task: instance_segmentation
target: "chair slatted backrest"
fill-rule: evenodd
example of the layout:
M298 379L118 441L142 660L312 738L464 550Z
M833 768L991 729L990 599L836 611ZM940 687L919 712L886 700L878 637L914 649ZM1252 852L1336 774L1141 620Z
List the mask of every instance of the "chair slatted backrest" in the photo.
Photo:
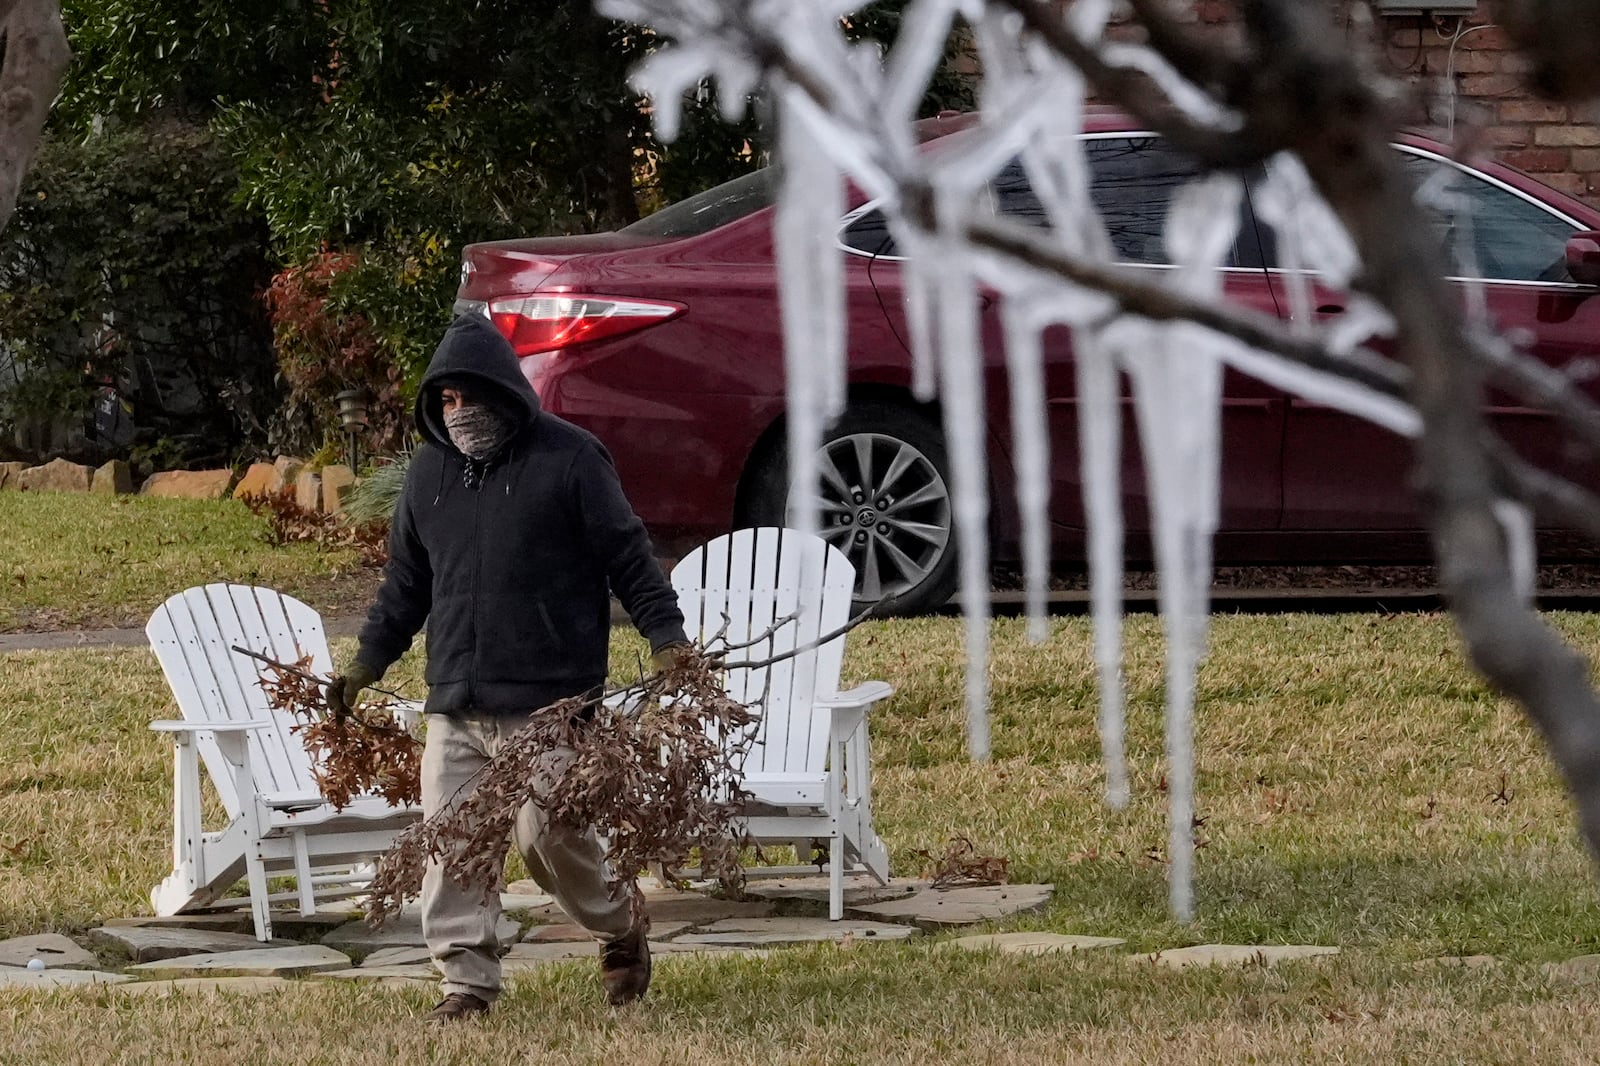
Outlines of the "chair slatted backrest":
M309 757L299 739L291 733L292 717L271 707L260 685L263 664L231 651L235 645L291 665L309 653L311 672L324 676L333 668L320 615L302 602L269 589L239 585L213 584L186 590L169 598L155 611L145 629L185 721L273 721L273 726L249 731L248 742L257 791L266 797L319 795ZM203 732L197 735L197 746L228 813L237 817L242 807L213 736Z
M848 620L856 574L847 557L821 539L792 530L771 527L739 530L711 541L682 559L671 573L688 632L706 641L721 631L728 646L727 662L761 662L815 643L819 637L842 627ZM836 693L845 644L843 634L819 648L810 648L778 663L726 671L726 688L741 703L763 705L757 739L745 763L745 772L820 773L825 767L829 714L815 711L814 697Z

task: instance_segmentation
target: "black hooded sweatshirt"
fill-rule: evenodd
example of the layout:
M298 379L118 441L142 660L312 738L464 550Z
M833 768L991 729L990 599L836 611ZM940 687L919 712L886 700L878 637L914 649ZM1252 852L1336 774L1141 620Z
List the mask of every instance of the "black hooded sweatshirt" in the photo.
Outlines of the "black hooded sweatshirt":
M384 579L360 637L358 659L380 676L404 652L427 619L427 712L451 714L468 709L503 714L533 710L603 683L607 667L610 592L614 592L654 651L686 638L676 596L653 556L648 534L625 498L609 455L593 435L541 409L537 396L521 373L509 342L483 317L463 316L452 324L428 365L416 407L416 422L425 441L413 457L392 522ZM496 407L515 418L520 428L486 460L472 462L451 444L442 416L440 380L487 386Z

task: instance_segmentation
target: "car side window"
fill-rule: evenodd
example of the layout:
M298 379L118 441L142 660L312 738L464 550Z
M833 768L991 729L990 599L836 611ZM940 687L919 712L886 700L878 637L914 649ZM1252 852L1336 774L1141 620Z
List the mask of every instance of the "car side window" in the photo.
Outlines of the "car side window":
M850 248L874 256L890 256L895 254L895 245L882 209L875 208L857 217L846 226L841 236L843 243Z
M1437 227L1452 262L1452 273L1466 275L1475 258L1477 272L1486 280L1536 282L1571 282L1565 261L1565 246L1575 227L1516 193L1440 160L1407 152L1401 155L1416 181L1425 216Z
M1174 192L1199 176L1199 167L1161 141L1151 137L1091 137L1083 141L1091 177L1090 197L1105 223L1117 258L1124 262L1157 265L1169 263L1162 236ZM999 211L1005 217L1031 226L1048 227L1048 216L1029 183L1020 160L1012 160L991 185ZM1254 237L1254 224L1246 213L1229 265L1260 266L1260 252Z

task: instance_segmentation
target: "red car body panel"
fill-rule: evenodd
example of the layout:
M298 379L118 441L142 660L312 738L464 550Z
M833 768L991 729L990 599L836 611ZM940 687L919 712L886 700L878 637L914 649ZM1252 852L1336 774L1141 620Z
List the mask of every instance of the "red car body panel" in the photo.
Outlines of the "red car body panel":
M595 433L611 450L628 496L665 551L672 552L732 528L752 461L778 438L785 409L781 322L769 207L695 236L667 239L628 233L495 242L466 248L462 301L535 293L673 302L687 309L677 316L620 337L526 358L523 365L547 409ZM1409 445L1385 431L1228 371L1224 400L1222 518L1216 557L1223 562L1320 562L1422 557L1425 545L1407 484ZM891 396L910 404L911 364L895 262L846 254L849 383L857 395ZM1487 306L1502 329L1536 338L1531 349L1555 367L1600 356L1600 303L1593 288L1489 284ZM1060 327L1047 332L1045 368L1051 433L1054 546L1058 561L1081 560L1083 522L1070 335ZM1014 559L1018 540L1010 419L998 304L990 300L983 310L993 535L996 558ZM1497 426L1523 454L1578 477L1597 473L1569 455L1546 417L1499 400L1490 407ZM1133 556L1149 556L1137 533L1149 523L1131 400L1124 398L1123 503ZM1280 270L1236 266L1225 277L1226 298L1275 316L1288 314L1287 286ZM1600 212L1503 166L1485 162L1472 169L1562 212L1583 227L1600 230ZM1114 113L1092 110L1086 117L1086 133L1138 132ZM927 124L929 136L961 129L973 120L964 115ZM1406 137L1401 143L1442 157L1448 150L1424 137ZM1343 297L1318 290L1315 306L1333 308Z

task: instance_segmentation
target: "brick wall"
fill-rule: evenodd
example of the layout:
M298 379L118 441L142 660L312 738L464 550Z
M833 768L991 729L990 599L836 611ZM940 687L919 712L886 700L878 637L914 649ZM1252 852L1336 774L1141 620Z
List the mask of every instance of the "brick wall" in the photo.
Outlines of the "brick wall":
M1600 126L1593 120L1600 115L1600 107L1585 115L1573 114L1567 107L1538 99L1524 88L1521 76L1525 65L1502 31L1491 23L1488 3L1480 3L1479 12L1469 18L1404 16L1382 18L1383 60L1390 73L1424 90L1427 122L1440 128L1449 124L1451 103L1444 87L1452 81L1456 87L1454 123L1458 142L1477 135L1496 157L1574 195L1600 203Z
M1417 122L1439 133L1453 122L1458 144L1476 138L1497 158L1575 196L1600 204L1600 103L1583 115L1533 96L1522 85L1523 63L1502 30L1492 24L1489 0L1480 0L1478 13L1468 17L1385 16L1374 19L1381 65L1390 75L1417 88L1421 105ZM1217 35L1228 35L1237 16L1236 0L1185 0L1187 17ZM1328 0L1338 21L1350 35L1367 35L1374 23L1364 17L1365 0ZM956 57L956 68L965 73L977 73L977 56L971 52ZM1444 86L1453 82L1457 89L1453 99Z

